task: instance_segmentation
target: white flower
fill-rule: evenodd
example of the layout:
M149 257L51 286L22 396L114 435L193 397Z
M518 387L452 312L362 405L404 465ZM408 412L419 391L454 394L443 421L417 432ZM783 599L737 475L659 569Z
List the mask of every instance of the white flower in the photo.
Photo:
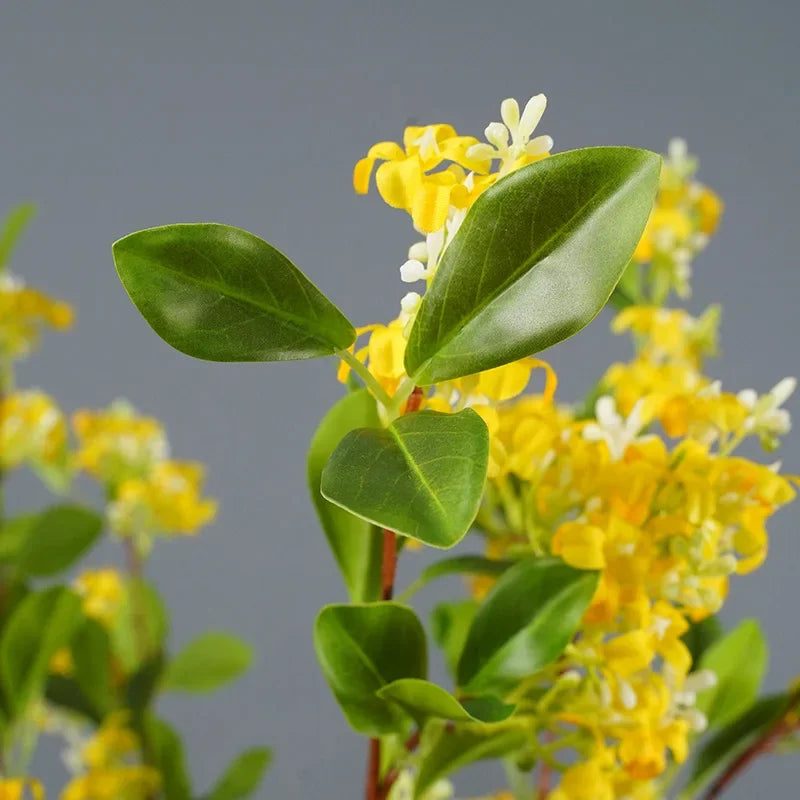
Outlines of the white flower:
M545 94L538 94L528 101L521 115L517 101L512 98L505 99L501 105L501 115L503 122L492 122L486 127L485 134L487 142L474 145L467 151L468 157L479 159L501 159L500 173L503 174L510 170L516 160L526 154L532 156L543 156L553 148L553 141L550 136L544 135L530 138L541 119L546 108L547 100Z
M759 397L756 391L752 389L745 389L737 395L739 401L749 412L744 424L746 432L758 434L765 446L777 446L777 437L785 434L791 429L791 418L789 412L781 407L795 391L798 381L792 377L787 377L780 381L766 394Z
M424 279L428 274L424 264L420 260L414 259L408 259L400 268L401 280L406 283L412 283Z
M602 396L596 401L595 412L596 422L589 423L583 429L583 437L589 441L604 441L613 460L620 460L624 455L629 445L641 440L639 434L646 424L641 417L642 401L637 402L628 417L624 418L617 412L615 399L610 396Z

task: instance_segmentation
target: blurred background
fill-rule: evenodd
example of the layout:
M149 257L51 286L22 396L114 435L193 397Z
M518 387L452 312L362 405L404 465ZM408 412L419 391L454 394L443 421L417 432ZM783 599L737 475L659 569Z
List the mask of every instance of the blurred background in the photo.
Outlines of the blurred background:
M259 664L243 681L207 699L170 700L163 713L185 733L192 774L202 790L243 746L264 742L275 747L276 759L260 797L347 800L361 796L366 743L348 730L318 671L311 642L311 625L318 608L345 596L305 491L305 448L322 413L341 393L333 361L272 365L217 365L188 360L160 341L134 310L118 281L110 255L111 242L133 230L167 222L213 220L248 228L281 248L358 324L391 319L405 290L397 270L415 236L406 217L372 197L353 195L351 167L374 141L400 138L404 124L446 121L478 137L506 97L547 93L550 104L538 131L554 136L556 151L589 145L626 144L664 151L669 137L683 135L701 159L699 178L719 192L728 205L720 233L696 263L692 309L723 303L722 355L711 368L727 387L768 389L784 375L798 373L800 279L797 258L798 27L800 6L789 2L538 2L330 0L78 2L4 1L0 13L0 212L29 199L41 210L12 267L30 283L77 306L78 326L70 335L53 335L19 373L19 384L45 388L67 409L99 407L122 395L166 423L175 455L209 464L209 491L222 502L218 522L194 540L159 544L149 569L173 611L171 641L177 646L204 629L230 627L257 645ZM772 648L768 688L782 688L800 669L797 627L800 507L794 506L775 520L768 563L755 574L737 580L722 617L728 622L750 615L763 620ZM577 399L614 359L627 357L629 343L608 333L609 311L587 330L546 354L560 374L560 398ZM797 761L766 758L726 796L793 798L798 774ZM29 507L40 499L34 480L17 479L10 490L12 511ZM458 785L463 795L499 786L499 773L474 769ZM779 453L789 471L800 472L800 430ZM40 761L51 789L64 780L53 751ZM411 553L400 566L400 586L425 562L425 556ZM422 609L459 588L456 581L426 590ZM118 557L118 547L110 541L93 558L100 565Z

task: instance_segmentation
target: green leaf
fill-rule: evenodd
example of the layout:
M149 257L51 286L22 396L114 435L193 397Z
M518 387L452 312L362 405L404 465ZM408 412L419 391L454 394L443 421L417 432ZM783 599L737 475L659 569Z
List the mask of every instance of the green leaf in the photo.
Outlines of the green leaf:
M463 722L480 721L467 712L450 692L431 682L416 678L403 678L386 685L377 692L378 697L394 702L406 711L421 727L428 718L435 718Z
M578 332L592 320L608 300L631 257L647 221L658 184L661 158L651 152L623 147L599 147L561 153L515 171L485 191L470 209L459 231L445 251L413 325L405 355L406 370L420 386L481 372L543 350Z
M47 590L30 594L21 601L11 616L0 640L0 677L6 698L11 710L17 713L23 712L36 695L43 691L50 661L57 650L67 645L81 620L81 600L75 593L63 587L55 587Z
M76 713L99 725L103 722L103 716L85 694L75 679L51 673L47 678L45 690L45 697L48 703L52 704Z
M113 651L120 660L126 674L132 674L144 663L153 659L162 653L169 625L167 612L162 599L153 585L143 580L131 579L126 586L124 598L110 632Z
M115 704L111 663L111 643L106 629L96 620L86 618L72 637L70 647L74 668L74 678L82 693L92 705L96 717L103 718L111 711Z
M161 677L164 671L165 661L163 653L159 652L141 663L129 678L125 688L125 706L134 711L142 711L149 707L156 697L160 684Z
M401 678L426 678L427 656L425 636L422 626L412 610L396 603L375 603L358 605L330 605L323 608L317 618L314 631L315 650L323 673L348 722L355 731L366 735L375 736L404 730L409 719L395 705L377 696L377 692L385 686Z
M598 573L574 569L558 559L526 559L510 569L496 583L477 612L458 664L458 683L468 693L491 693L501 697L511 691L524 679L557 659L575 633L596 589Z
M241 753L228 767L210 794L208 800L239 800L251 796L258 788L271 761L271 751L266 748L254 748Z
M454 677L457 673L457 666L471 626L478 609L478 603L474 600L468 599L456 602L444 602L435 607L431 616L432 633L434 640L442 650L449 669Z
M452 728L445 723L434 723L428 726L420 749L423 753L415 786L414 798L421 798L425 791L435 783L453 772L477 761L498 758L521 748L526 744L527 738L525 730L505 722L495 725L465 724Z
M75 505L60 505L51 508L36 517L28 529L26 538L19 554L19 570L26 574L36 576L50 576L66 570L90 549L103 531L103 518L91 509Z
M691 653L693 665L697 665L704 654L713 643L725 633L717 616L711 615L698 622L691 623L689 629L682 637L683 641Z
M164 721L149 714L143 721L142 730L142 739L148 760L159 772L161 777L161 790L164 800L190 800L192 794L190 781L187 772L183 745L176 731Z
M113 255L121 281L138 309L158 335L178 350L197 358L215 361L284 361L331 355L352 345L356 333L347 319L283 254L252 233L222 224L202 223L169 225L132 233L113 244Z
M424 411L402 416L385 429L360 428L347 434L333 453L322 473L321 492L328 500L375 524L438 548L451 548L465 535L476 515L485 483L488 460L488 431L482 419L470 408L455 414Z
M320 492L322 472L330 456L348 432L361 427L379 427L380 423L374 398L365 388L344 396L326 414L313 437L307 457L307 471L310 493L327 540L342 575L352 602L369 602L380 598L381 585L382 533L377 527L326 500Z
M711 670L717 675L717 686L700 693L695 706L707 716L710 727L721 727L731 722L755 702L766 670L767 662L767 644L757 620L750 619L743 621L734 629L714 643L705 653L700 661L699 668Z
M7 214L0 229L0 272L8 265L15 248L36 213L36 206L32 204L24 204L18 206Z
M700 791L706 787L768 730L780 720L789 708L790 698L784 694L762 697L736 720L720 730L702 747L695 761L690 779L680 798L688 798L700 797Z
M0 564L10 564L16 562L23 548L32 528L36 522L39 515L35 513L28 513L0 522Z
M439 578L457 574L463 574L480 575L496 577L502 574L517 562L510 560L503 560L493 559L478 555L465 555L440 560L424 568L417 579L408 588L398 595L399 600L406 601L414 594L430 582Z
M250 645L239 638L227 632L207 632L190 641L168 664L163 679L162 685L165 690L190 692L209 692L237 679L251 666L253 659L253 652Z

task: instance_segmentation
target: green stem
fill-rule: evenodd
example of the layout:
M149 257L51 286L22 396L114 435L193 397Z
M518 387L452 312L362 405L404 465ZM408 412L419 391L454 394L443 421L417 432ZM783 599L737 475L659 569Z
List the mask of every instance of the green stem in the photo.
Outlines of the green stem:
M381 404L388 409L392 406L392 399L366 367L354 354L347 350L337 350L336 355L344 362L361 378L364 383L372 392Z
M503 762L504 767L509 788L515 800L534 800L534 795L533 788L531 784L529 773L520 771L513 759L505 758Z

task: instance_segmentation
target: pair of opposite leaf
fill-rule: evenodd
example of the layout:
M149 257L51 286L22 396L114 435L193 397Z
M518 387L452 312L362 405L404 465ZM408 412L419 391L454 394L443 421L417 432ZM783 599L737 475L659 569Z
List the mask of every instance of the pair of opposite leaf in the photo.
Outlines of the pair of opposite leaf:
M622 147L600 147L566 152L517 170L496 183L478 198L443 256L410 331L405 358L406 373L420 387L494 368L540 351L576 333L593 319L609 298L632 255L648 217L658 185L660 158L652 152ZM171 225L136 232L114 243L113 254L120 278L134 303L154 330L173 347L196 358L218 361L284 361L333 355L352 346L357 335L352 324L283 254L253 234L226 225L204 223ZM322 494L333 503L370 522L440 548L452 547L467 533L477 511L486 475L489 436L481 419L469 409L452 415L423 411L396 420L386 428L364 428L349 432L332 454L320 477Z

